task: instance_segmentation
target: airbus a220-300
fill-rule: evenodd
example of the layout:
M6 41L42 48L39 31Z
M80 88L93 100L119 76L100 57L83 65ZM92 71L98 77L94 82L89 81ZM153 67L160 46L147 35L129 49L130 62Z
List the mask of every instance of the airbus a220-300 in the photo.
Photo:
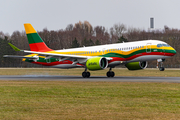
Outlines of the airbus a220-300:
M167 58L169 58L175 55L176 53L175 49L166 43L162 41L158 40L145 40L133 42L129 42L112 44L94 46L88 47L84 47L68 49L57 50L53 50L48 47L47 46L38 34L31 24L27 23L28 24L24 24L25 29L29 44L30 50L21 50L13 45L9 43L9 44L13 49L17 51L21 51L26 53L30 53L31 54L25 56L21 56L5 55L4 57L22 58L24 60L23 61L41 65L57 68L63 68L65 69L82 67L84 70L82 73L82 77L86 78L90 77L90 71L102 70L108 68L110 70L106 73L107 77L115 77L115 73L111 69L122 64L126 66L129 70L136 70L145 69L148 65L147 61L156 60L161 63L160 64L159 70L162 71L165 69L162 64L165 60Z

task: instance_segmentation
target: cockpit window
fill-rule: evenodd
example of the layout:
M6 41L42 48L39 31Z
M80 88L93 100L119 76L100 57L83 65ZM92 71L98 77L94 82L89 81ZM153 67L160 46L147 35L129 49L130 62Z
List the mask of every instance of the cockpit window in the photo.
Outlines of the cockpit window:
M170 45L166 44L157 44L157 47L164 47L162 46L166 47L170 47Z
M162 44L163 46L167 47L171 46L167 44Z
M162 47L162 44L157 44L157 47Z

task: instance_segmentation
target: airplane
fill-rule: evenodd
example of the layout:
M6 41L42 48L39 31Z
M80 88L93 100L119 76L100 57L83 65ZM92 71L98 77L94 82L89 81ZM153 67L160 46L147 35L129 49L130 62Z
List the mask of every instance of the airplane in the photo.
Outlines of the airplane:
M148 61L155 60L160 64L159 70L164 71L163 63L166 58L170 58L176 54L176 50L165 42L158 40L145 40L133 42L127 42L112 44L101 45L95 46L75 48L66 49L58 50L53 50L48 47L41 38L31 24L27 23L24 25L29 44L30 50L22 50L18 48L10 43L7 43L16 51L21 51L27 53L31 53L24 56L4 55L4 57L17 58L21 58L23 61L41 65L57 68L67 69L72 68L76 68L80 67L86 69L82 73L82 77L86 78L90 78L90 71L102 70L108 68L110 70L106 73L107 77L114 77L115 73L111 69L122 64L126 66L130 70L139 70L144 69L148 66Z

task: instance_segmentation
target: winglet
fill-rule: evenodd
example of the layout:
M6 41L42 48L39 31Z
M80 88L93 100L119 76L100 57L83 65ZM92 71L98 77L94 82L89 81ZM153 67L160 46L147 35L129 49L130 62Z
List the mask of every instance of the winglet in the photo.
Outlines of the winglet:
M23 51L21 50L12 44L11 43L7 43L16 51Z

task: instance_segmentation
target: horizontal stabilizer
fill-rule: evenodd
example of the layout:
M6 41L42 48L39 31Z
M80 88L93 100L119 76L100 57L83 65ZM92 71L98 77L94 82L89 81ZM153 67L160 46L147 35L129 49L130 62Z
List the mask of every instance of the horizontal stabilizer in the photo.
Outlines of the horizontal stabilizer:
M25 59L23 58L28 59L34 60L39 58L37 57L31 57L19 56L9 55L5 55L2 57L10 58L14 58Z
M11 43L7 43L16 51L23 51L21 50L12 44Z

